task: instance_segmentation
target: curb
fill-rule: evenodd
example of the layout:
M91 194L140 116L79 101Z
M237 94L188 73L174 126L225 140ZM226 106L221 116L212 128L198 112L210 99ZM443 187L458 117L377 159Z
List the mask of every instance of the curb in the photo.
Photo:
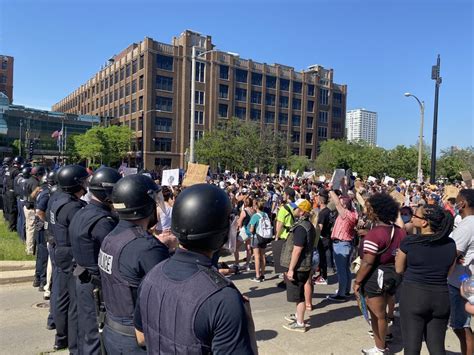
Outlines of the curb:
M0 285L16 284L19 283L33 282L34 278L34 275L30 275L32 276L21 276L13 277L1 278L0 276Z

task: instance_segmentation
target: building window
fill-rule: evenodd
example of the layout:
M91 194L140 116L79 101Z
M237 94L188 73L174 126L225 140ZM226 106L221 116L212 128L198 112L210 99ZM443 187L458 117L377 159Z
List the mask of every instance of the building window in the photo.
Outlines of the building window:
M157 75L156 78L156 86L158 90L173 92L173 78L159 75Z
M274 123L275 119L275 112L269 111L265 111L265 123L272 124Z
M228 99L228 85L220 84L219 85L219 98L226 99Z
M313 117L309 116L307 116L306 122L306 126L308 129L312 129L313 127Z
M159 54L157 54L157 67L160 69L171 71L173 71L173 57L168 56Z
M130 89L131 85L130 84L126 84L125 87L125 96L129 96L130 94Z
M124 106L124 114L126 115L130 113L130 104L128 103L127 102Z
M108 97L107 93L104 97L104 105L107 105L108 103Z
M302 83L300 82L293 82L293 92L296 93L301 93L302 91Z
M113 101L113 92L110 92L109 95L109 103L111 104Z
M261 117L261 110L259 109L251 109L250 119L253 121L260 121Z
M172 159L168 158L155 158L155 166L162 167L171 167Z
M103 97L100 97L100 106L98 107L102 107L103 105Z
M5 70L7 69L8 61L6 60L2 60L2 69Z
M171 132L172 130L172 119L168 118L159 117L155 117L155 131L166 132Z
M307 103L307 111L309 112L313 112L314 110L314 101L308 100Z
M114 101L118 100L119 98L118 93L118 89L115 89L114 92Z
M342 116L342 112L340 107L333 107L332 110L333 118L341 118Z
M288 115L289 114L285 113L280 112L278 118L279 125L288 125Z
M121 100L124 96L124 87L122 87L124 86L120 87L120 98Z
M226 104L219 104L219 113L218 111L219 117L222 117L227 118L228 116L228 105Z
M157 96L156 99L156 109L159 110L167 112L172 112L173 100L172 98Z
M204 135L204 131L200 130L196 130L194 133L195 142L196 141L202 139Z
M306 149L306 155L308 158L309 159L313 158L312 157L312 149Z
M289 91L289 87L290 83L289 80L285 79L281 79L280 77L280 90L285 91Z
M272 76L266 76L266 87L268 88L272 88L272 89L276 88L276 77Z
M327 127L318 127L318 137L321 138L327 138Z
M131 102L131 111L132 113L136 112L137 107L136 106L136 99L133 99Z
M130 76L130 72L131 66L129 62L127 65L126 63L126 67L125 72L126 77L129 77Z
M293 98L292 101L292 108L295 110L301 110L301 99L295 98Z
M136 59L132 61L132 74L135 74L137 71L137 61Z
M144 77L142 74L139 78L139 90L142 90L143 89L144 81Z
M313 134L311 133L306 133L306 144L312 144L313 138Z
M342 104L342 94L340 93L334 92L333 95L333 103L338 104Z
M247 81L247 71L239 69L236 69L235 74L235 79L237 82L241 82L246 83Z
M120 81L122 81L125 77L125 69L123 66L120 70Z
M332 122L332 129L334 133L341 133L342 129L342 126L340 122Z
M240 101L246 101L246 97L247 91L246 89L238 88L236 88L235 91L235 100Z
M319 92L319 103L322 105L328 105L328 103L329 91L326 89L320 89Z
M204 112L202 111L195 111L194 119L195 123L196 124L203 125L204 123Z
M220 69L219 74L220 79L228 80L229 78L229 67L224 65L220 65Z
M136 80L133 80L131 84L132 88L132 93L136 93L136 88L137 90L136 84Z
M327 124L328 122L328 112L326 111L319 111L319 116L318 114L319 120L318 118L319 123L323 124Z
M276 96L274 94L270 94L268 92L265 96L265 101L266 105L271 106L275 106Z
M130 121L130 127L132 131L136 131L136 120L134 119Z
M263 75L259 73L251 73L251 84L257 86L262 86L262 81Z
M261 104L262 93L258 91L251 91L251 103L257 104Z
M196 68L195 79L197 82L201 82L204 83L205 81L205 63L200 62L196 62Z
M245 119L246 113L246 108L244 107L240 107L236 106L235 109L234 113L237 118L241 119Z
M292 118L292 125L295 126L299 127L300 125L301 120L301 116L297 115L293 115Z
M114 81L116 85L119 81L119 71L116 71L114 74Z
M292 142L295 143L299 143L300 141L300 132L293 132L292 137Z
M282 108L288 108L289 102L289 98L286 96L280 96L279 101L279 107Z
M144 55L142 55L144 54L140 55L139 62L139 69L145 68L144 67Z
M118 107L115 107L114 110L114 116L115 118L119 117L119 114Z
M104 88L107 89L108 89L109 83L109 82L108 78L105 78L104 83Z
M140 96L139 99L138 104L138 108L139 110L143 110L143 96Z
M159 137L154 139L155 145L155 151L159 151L170 152L171 150L171 146L172 142L171 138L167 138Z
M205 93L202 91L195 91L195 103L200 105L204 105L204 97Z

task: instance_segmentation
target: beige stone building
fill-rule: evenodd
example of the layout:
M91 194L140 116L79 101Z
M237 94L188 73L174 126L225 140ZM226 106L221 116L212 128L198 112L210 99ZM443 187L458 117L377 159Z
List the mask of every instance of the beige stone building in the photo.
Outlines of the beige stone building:
M328 138L344 138L347 86L333 83L333 70L317 65L309 66L307 70L299 71L285 65L260 63L241 58L237 55L217 50L210 37L188 30L172 40L172 44L164 44L147 37L139 43L134 43L117 55L113 56L102 69L84 84L52 107L53 111L104 116L110 118L110 122L129 125L136 133L137 139L131 150L138 153L143 149L146 169L153 169L163 167L185 167L190 141L192 46L197 47L195 103L195 138L199 139L205 132L212 129L218 121L236 117L245 120L259 122L262 127L270 126L286 135L293 154L306 155L314 160L320 142Z

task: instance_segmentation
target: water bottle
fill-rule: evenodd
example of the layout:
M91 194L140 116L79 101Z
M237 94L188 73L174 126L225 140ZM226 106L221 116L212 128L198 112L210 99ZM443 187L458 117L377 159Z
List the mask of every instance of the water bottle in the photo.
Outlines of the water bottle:
M474 275L469 277L466 273L460 277L461 282L462 282L461 286L464 296L468 301L471 305L474 305Z

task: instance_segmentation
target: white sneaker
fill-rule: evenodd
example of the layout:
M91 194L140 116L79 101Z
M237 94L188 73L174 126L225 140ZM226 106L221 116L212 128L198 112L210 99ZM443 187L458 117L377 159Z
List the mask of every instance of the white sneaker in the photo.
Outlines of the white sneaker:
M388 354L388 353L387 349L379 349L376 347L372 347L374 348L367 349L363 349L361 350L362 354L369 355L381 355Z

